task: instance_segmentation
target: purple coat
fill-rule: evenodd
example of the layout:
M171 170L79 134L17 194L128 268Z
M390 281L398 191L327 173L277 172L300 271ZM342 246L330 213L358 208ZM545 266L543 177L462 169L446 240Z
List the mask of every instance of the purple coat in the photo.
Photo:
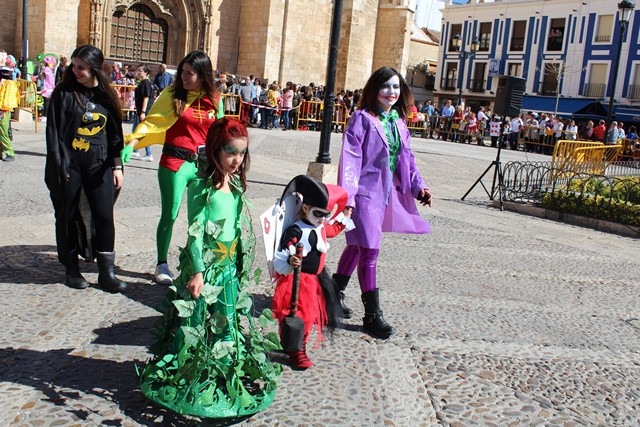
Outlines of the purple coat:
M425 234L430 232L430 225L419 214L415 201L421 190L427 188L416 167L414 156L409 147L410 135L404 119L400 118L395 122L401 139L401 148L398 155L396 170L392 177L389 165L389 147L380 119L365 109L356 111L350 119L344 135L338 174L338 184L345 189L349 197L347 206L354 206L352 218L357 228L346 233L347 244L376 249L380 247L382 232Z

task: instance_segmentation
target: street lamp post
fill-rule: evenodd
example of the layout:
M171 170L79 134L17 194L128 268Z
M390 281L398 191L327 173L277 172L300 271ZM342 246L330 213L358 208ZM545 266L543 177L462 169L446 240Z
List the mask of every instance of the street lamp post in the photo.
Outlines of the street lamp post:
M23 0L23 5L22 28L22 42L20 72L21 70L21 79L27 79L27 75L28 41L28 0Z
M317 163L326 164L330 164L331 162L329 151L334 108L335 96L334 92L336 79L336 68L338 57L338 51L340 34L341 18L343 6L343 0L334 0L334 6L332 15L330 41L329 54L325 87L323 115L321 126L321 130L319 150L316 160Z
M629 0L624 0L618 4L620 29L620 38L618 44L618 48L613 71L609 103L606 122L607 130L611 123L614 97L617 80L622 47L625 35L632 11L634 10L635 6L633 2Z
M452 39L452 43L456 50L458 51L460 59L460 70L459 87L459 91L458 106L462 105L462 94L464 82L464 71L466 59L471 57L475 55L479 48L479 42L477 37L473 39L470 46L471 50L467 51L463 50L462 41L460 34L456 34Z

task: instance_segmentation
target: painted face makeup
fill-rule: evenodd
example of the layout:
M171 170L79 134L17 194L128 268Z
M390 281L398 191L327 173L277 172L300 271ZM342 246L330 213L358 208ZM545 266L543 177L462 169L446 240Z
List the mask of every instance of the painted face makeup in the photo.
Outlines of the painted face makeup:
M391 108L397 101L400 95L400 81L398 76L394 74L388 81L384 82L379 90L377 98L378 106L384 111L388 112Z
M313 207L307 205L303 205L306 207L304 219L309 223L316 227L322 224L331 214L331 212L321 208Z
M312 209L311 212L312 215L317 218L324 218L328 217L331 213L330 211L327 211L319 209Z
M247 139L243 138L237 138L229 141L223 148L219 156L219 161L224 173L228 174L232 174L236 172L242 163L248 150L248 146Z

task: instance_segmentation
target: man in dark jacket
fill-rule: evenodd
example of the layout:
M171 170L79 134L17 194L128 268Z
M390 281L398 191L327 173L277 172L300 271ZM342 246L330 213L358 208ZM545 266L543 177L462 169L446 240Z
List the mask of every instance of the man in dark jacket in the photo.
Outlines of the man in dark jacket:
M159 71L154 77L153 88L155 92L154 98L158 96L165 88L173 83L173 76L167 72L167 67L165 63L161 63L159 67Z

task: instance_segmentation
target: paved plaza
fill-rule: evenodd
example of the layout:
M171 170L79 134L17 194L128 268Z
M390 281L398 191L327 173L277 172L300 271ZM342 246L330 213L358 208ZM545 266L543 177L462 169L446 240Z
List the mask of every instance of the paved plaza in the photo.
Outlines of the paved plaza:
M237 424L251 426L583 426L638 426L640 415L640 242L635 239L495 209L479 186L462 202L460 198L496 156L493 148L414 138L412 146L419 169L434 194L434 207L419 209L432 225L432 235L384 235L379 261L378 280L385 319L396 328L396 334L387 341L372 339L360 330L363 309L355 277L345 294L356 314L323 345L308 352L316 366L304 372L293 371L279 353L272 356L284 366L274 404L265 411ZM125 185L115 208L118 275L131 284L123 294L108 294L95 285L81 292L64 286L64 269L56 259L53 210L43 178L45 156L44 125L36 135L32 122L13 123L16 162L0 164L0 426L75 426L202 425L202 421L180 416L148 403L137 388L136 367L149 358L150 330L159 314L154 310L168 290L151 282L155 259L155 231L160 213L157 170L161 147L154 146L154 162L132 161L125 171ZM256 231L259 215L271 205L292 177L304 172L317 153L320 133L251 129L249 191ZM186 209L184 205L174 231L169 264L176 266L178 249L186 240ZM273 288L265 274L251 289L257 308L268 307ZM333 238L327 264L333 271L344 244L344 236ZM549 158L520 152L503 151L502 161ZM341 134L332 134L332 162L337 168ZM88 281L96 283L97 265L80 262ZM267 268L259 237L255 267Z

